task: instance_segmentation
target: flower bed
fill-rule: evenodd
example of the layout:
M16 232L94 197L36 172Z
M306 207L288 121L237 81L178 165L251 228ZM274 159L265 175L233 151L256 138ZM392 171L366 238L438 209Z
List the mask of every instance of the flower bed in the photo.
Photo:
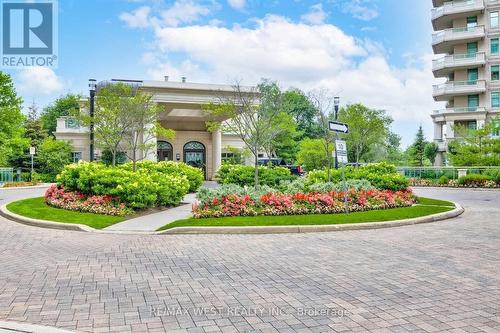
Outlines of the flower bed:
M220 198L214 197L210 200L193 204L193 217L198 218L241 216L262 216L284 215L323 214L344 213L344 192L308 193L302 193L288 194L275 192L262 195L256 200L249 195L236 195L230 194ZM412 206L415 202L415 197L410 190L397 191L383 190L352 190L347 191L348 207L349 212L394 208Z
M84 212L107 215L122 216L130 215L133 211L130 209L118 199L108 195L93 195L89 196L79 192L69 191L65 191L65 189L56 185L52 185L45 193L45 202L50 206L67 210Z

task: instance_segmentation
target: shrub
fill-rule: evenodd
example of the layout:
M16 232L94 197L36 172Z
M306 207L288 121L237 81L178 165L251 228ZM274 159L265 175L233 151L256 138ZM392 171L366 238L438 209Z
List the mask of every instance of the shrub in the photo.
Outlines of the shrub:
M443 175L443 176L440 177L438 181L438 184L443 185L447 185L449 183L449 179L448 177Z
M379 163L356 167L346 167L344 171L346 179L368 180L375 188L389 190L397 191L405 189L409 186L409 181L402 175L397 172L395 166L385 163ZM317 170L310 172L307 176L307 183L310 184L325 182L328 180L326 170ZM342 170L336 169L338 170L331 170L331 180L336 183L341 181L342 177L341 174Z
M242 186L255 186L254 178L255 168L254 166L233 165L222 165L215 175L215 179L221 184L236 184ZM289 181L295 178L295 176L291 175L290 170L282 167L275 167L259 166L259 185L265 185L273 187L278 186L283 181Z
M287 180L280 182L279 186L276 188L281 192L291 194L302 192L302 193L306 193L308 190L308 186L306 182L306 178L304 177L299 177L291 181Z
M459 177L458 182L458 184L462 186L473 187L489 187L487 183L492 181L492 179L490 176L477 174L470 174L465 176Z
M180 175L184 176L188 179L189 183L189 192L195 192L203 183L204 179L204 175L202 170L191 166L187 164L179 162L167 161L158 162L158 163L150 161L141 161L136 164L136 170L140 172L156 172L167 175L180 176ZM134 170L133 169L133 163L127 163L119 167L130 171Z
M61 172L65 165L71 164L71 153L72 149L70 143L62 140L56 140L52 138L46 138L39 146L37 154L40 165L40 179L45 182L51 182L55 181L57 174Z
M344 186L343 182L331 183L325 182L327 183L319 183L313 184L309 187L308 192L317 192L321 193L334 191L339 192L344 191ZM362 190L368 190L375 189L368 180L360 179L362 180L354 179L346 180L346 185L347 189Z
M488 169L483 173L484 175L489 177L498 184L500 184L500 169Z
M126 167L116 167L106 166L102 164L94 163L80 162L82 163L66 166L57 179L59 185L64 187L66 191L74 191L83 193L85 195L108 195L114 198L118 198L129 207L135 209L141 209L158 205L163 206L178 205L190 188L189 182L186 176L169 174L160 172L161 168L151 168L145 172L146 170L131 171Z
M210 203L214 198L221 201L223 197L232 195L241 196L248 196L256 201L263 195L269 193L275 192L274 189L265 185L261 186L257 190L253 187L242 187L238 185L234 184L225 184L227 185L222 185L218 188L214 189L205 188L201 188L197 193L197 199L203 204Z

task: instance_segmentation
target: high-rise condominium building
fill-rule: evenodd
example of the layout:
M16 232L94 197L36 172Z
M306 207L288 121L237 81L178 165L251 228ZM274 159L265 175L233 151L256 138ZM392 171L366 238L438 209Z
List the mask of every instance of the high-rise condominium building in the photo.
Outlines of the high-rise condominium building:
M441 56L433 61L433 73L436 78L446 78L446 82L434 86L433 96L436 101L446 101L446 109L434 111L432 118L434 122L434 137L439 147L439 153L436 159L436 165L441 165L445 162L448 143L451 139L460 138L467 129L473 129L482 127L488 122L493 121L500 126L499 118L500 112L500 0L458 0L452 1L432 0L434 7L432 11L432 23L434 30L432 45L434 53ZM500 131L496 130L491 135L500 137Z

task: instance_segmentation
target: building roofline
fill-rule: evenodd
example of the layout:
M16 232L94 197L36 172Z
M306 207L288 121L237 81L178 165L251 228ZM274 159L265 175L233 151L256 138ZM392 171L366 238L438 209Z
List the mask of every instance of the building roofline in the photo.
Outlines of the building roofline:
M209 91L212 92L234 92L234 86L232 85L219 84L205 83L183 82L168 81L146 80L115 79L112 79L108 81L103 81L99 82L99 85L104 85L108 83L112 83L121 82L130 84L136 86L140 89L164 89L187 90ZM240 88L242 92L251 93L258 93L256 86L245 86L241 85Z

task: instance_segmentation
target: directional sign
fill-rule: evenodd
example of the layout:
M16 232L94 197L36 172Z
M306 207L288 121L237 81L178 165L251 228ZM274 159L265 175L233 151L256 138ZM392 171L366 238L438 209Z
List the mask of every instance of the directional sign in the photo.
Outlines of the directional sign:
M345 141L343 140L336 140L335 142L336 146L337 160L338 162L344 164L348 163L347 150L347 146Z
M329 129L334 132L348 134L349 132L349 128L347 124L345 123L331 121L330 123L329 121Z

